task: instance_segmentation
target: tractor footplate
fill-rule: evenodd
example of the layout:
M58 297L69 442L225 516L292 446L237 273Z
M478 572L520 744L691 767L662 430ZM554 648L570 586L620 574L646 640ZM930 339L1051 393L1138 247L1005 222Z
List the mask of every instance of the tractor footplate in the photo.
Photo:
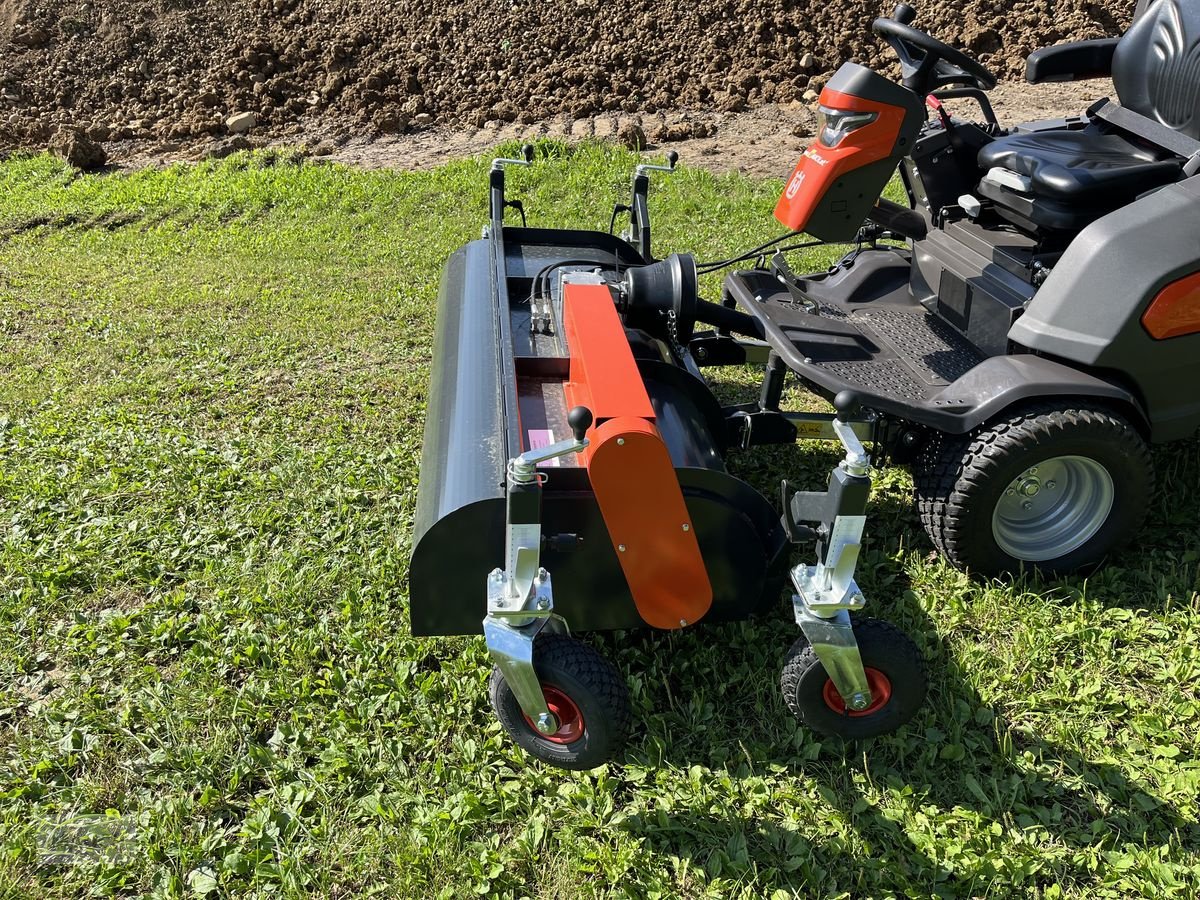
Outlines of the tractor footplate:
M903 273L896 271L872 301L849 307L821 297L814 289L812 304L801 304L766 271L739 272L727 279L726 290L736 299L740 307L758 319L772 348L796 374L822 391L831 394L852 389L868 407L932 425L963 405L954 399L952 385L984 359L983 354L945 322L931 315L908 295L906 264ZM844 284L837 289L842 293L849 288ZM854 270L842 277L849 280Z

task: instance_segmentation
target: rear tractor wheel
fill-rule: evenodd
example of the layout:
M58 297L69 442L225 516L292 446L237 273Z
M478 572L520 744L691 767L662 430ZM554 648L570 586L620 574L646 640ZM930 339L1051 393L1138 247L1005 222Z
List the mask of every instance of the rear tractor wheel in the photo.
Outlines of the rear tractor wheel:
M1117 413L1097 407L1042 406L1011 416L962 439L942 436L933 440L915 470L916 493L923 524L937 548L957 567L992 576L1031 567L1049 574L1064 574L1094 566L1138 531L1146 513L1154 479L1151 459L1145 440L1131 423Z

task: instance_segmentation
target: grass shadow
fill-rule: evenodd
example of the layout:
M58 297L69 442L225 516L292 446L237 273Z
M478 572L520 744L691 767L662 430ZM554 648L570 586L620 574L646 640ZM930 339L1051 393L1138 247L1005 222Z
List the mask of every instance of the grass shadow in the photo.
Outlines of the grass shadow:
M720 814L667 806L627 816L622 827L660 856L686 859L712 876L753 877L757 883L795 893L815 884L859 896L879 888L878 874L863 876L866 867L886 866L888 882L912 895L973 896L1004 884L1041 890L1053 885L1089 883L1095 876L1095 854L1127 847L1200 846L1200 826L1175 805L1156 796L1115 763L1007 720L1004 706L985 700L948 640L916 595L919 589L902 562L906 554L932 555L932 548L905 493L889 489L873 497L860 581L872 603L866 614L891 619L919 643L930 666L930 696L925 708L899 734L856 744L823 738L792 728L776 686L783 652L798 634L787 601L757 620L709 629L701 640L709 647L675 651L676 637L648 635L642 639L670 661L641 683L643 707L685 710L658 722L649 713L647 739L632 750L626 762L688 770L699 764L747 786L767 772L788 772L797 790L815 791L835 814L830 824L791 822L770 808ZM712 664L707 695L693 706L730 705L743 714L718 712L687 728L698 715L679 698L696 685L696 669ZM1085 579L1052 580L1020 575L1003 588L1069 595L1087 590ZM793 464L820 469L827 454L774 447L766 472L794 471ZM913 822L962 822L961 834L932 826L925 832ZM1002 857L995 850L1016 837L1029 851ZM1115 596L1102 600L1120 608L1144 602L1144 597ZM959 576L972 590L989 591L989 584ZM754 648L774 648L753 657Z

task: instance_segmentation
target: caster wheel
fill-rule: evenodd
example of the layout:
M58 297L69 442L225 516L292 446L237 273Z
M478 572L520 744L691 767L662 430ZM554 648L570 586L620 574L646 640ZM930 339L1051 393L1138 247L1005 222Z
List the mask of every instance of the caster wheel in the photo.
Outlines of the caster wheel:
M812 647L804 637L799 638L789 652L781 678L781 686L787 707L803 725L819 733L850 739L862 739L892 732L910 720L922 706L927 692L928 678L924 661L918 648L905 633L883 620L865 619L855 622L854 629L872 696L872 703L862 711L849 711Z
M957 567L992 576L1020 570L1024 565L1054 576L1094 567L1112 550L1130 539L1144 520L1154 480L1152 461L1145 441L1134 426L1118 414L1100 408L1043 406L1003 419L967 438L938 437L931 442L915 469L916 494L923 523L935 546Z
M490 700L498 720L513 740L529 754L550 765L573 770L591 769L612 759L625 743L631 716L631 705L627 686L613 665L591 647L566 635L550 634L537 637L534 647L534 664L550 711L558 721L558 728L553 734L543 734L523 712L499 669L493 669L489 685Z

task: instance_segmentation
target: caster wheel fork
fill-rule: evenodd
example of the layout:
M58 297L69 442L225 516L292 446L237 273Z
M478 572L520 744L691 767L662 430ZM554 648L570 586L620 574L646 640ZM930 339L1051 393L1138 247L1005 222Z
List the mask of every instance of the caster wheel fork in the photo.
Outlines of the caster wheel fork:
M861 611L867 600L854 579L865 524L870 481L870 460L852 429L843 419L855 409L854 397L843 391L834 401L840 415L832 424L846 451L846 458L832 474L826 493L785 493L784 520L790 534L800 538L806 533L819 535L817 565L794 567L791 572L795 618L803 633L789 653L781 675L781 688L788 708L802 724L818 732L850 739L871 737L896 730L912 718L924 702L928 680L924 661L917 646L900 630L881 620L863 618L852 624L850 613Z
M854 629L870 699L861 709L853 709L845 701L822 661L818 649L803 636L797 640L789 652L781 675L781 687L787 707L803 725L819 733L849 739L861 739L893 732L909 721L922 706L927 692L928 676L924 658L915 643L902 631L884 620L867 618L855 623Z
M494 667L489 685L489 696L495 713L503 728L522 749L543 762L562 768L580 770L591 769L613 759L625 742L631 718L631 704L627 686L614 666L590 646L564 634L542 634L534 644L533 664L551 720L540 725L523 711L499 667Z

